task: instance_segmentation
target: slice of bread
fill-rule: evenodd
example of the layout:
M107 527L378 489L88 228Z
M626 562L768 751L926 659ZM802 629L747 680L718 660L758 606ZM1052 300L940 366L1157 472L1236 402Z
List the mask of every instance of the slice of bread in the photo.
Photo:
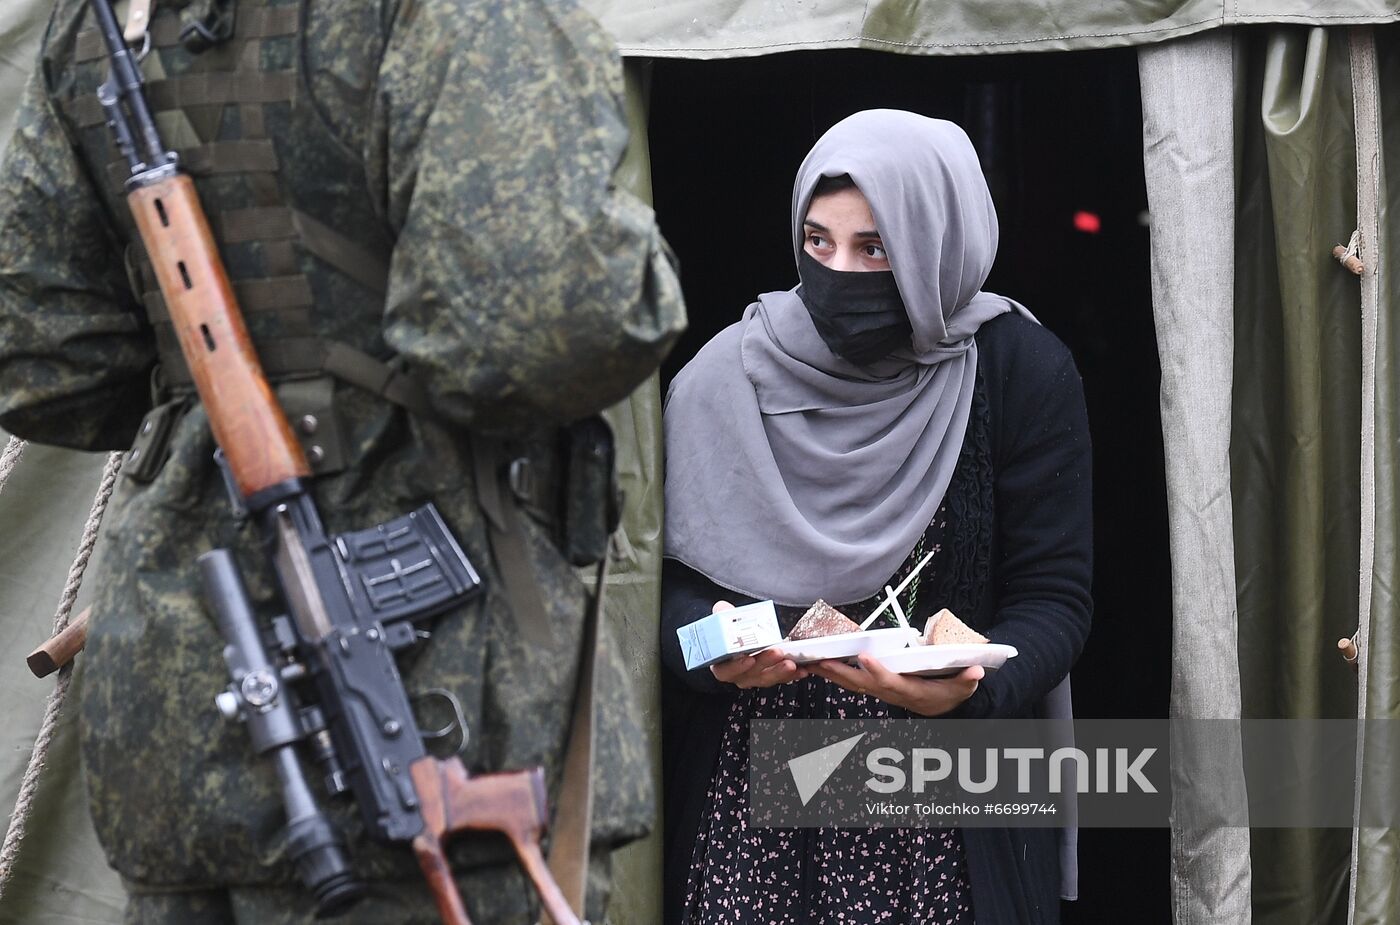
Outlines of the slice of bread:
M791 640L801 640L860 631L860 626L820 598L811 606L793 628L787 638Z
M942 609L927 621L922 642L927 645L952 644L987 644L989 639L973 630L946 609Z

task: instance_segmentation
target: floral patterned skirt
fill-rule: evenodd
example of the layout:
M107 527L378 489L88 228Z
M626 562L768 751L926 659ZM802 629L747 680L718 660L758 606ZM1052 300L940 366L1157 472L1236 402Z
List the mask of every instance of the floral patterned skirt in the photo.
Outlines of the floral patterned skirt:
M889 706L876 699L851 693L821 678L812 678L773 688L749 691L737 699L730 713L688 878L684 925L973 925L972 896L966 873L961 835L957 829L833 828L780 829L748 826L749 719L818 716L841 718L890 716Z

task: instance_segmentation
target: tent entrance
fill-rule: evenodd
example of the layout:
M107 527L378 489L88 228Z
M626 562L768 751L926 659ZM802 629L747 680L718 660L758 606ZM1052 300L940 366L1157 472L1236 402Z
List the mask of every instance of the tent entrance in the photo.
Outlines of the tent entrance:
M1085 717L1166 717L1170 680L1171 640L1170 574L1157 353L1151 302L1137 58L1131 49L1065 55L926 58L861 51L806 52L719 61L660 60L653 65L649 132L654 200L663 231L679 256L691 327L663 370L664 384L715 333L736 319L755 294L796 284L787 226L792 178L807 149L828 126L853 111L875 107L901 108L957 121L977 145L1001 220L1001 247L988 289L1020 300L1069 345L1083 374L1094 442L1096 561L1094 629L1074 675L1076 713ZM1168 922L1168 830L1089 830L1081 833L1081 902L1066 905L1066 923Z

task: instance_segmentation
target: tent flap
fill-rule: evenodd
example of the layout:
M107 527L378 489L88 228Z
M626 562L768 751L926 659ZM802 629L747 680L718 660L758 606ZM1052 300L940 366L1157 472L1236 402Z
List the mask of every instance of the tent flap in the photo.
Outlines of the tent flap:
M1237 35L1237 169L1239 178L1236 245L1235 364L1231 461L1234 492L1240 636L1239 650L1246 717L1349 718L1356 714L1352 671L1335 656L1335 641L1356 629L1359 533L1360 411L1360 303L1357 281L1330 254L1356 227L1356 167L1350 70L1345 30L1273 28ZM1345 881L1350 838L1344 830L1268 829L1253 833L1255 925L1299 925L1345 921ZM1252 781L1270 770L1247 762Z
M1283 22L1331 25L1400 21L1400 5L1392 0L1106 0L1089 4L1080 0L811 0L680 0L661 4L636 0L583 0L614 36L625 56L696 58L742 57L796 50L859 48L928 55L960 55L1088 49L1154 43L1222 26Z
M1231 84L1234 64L1230 35L1211 35L1143 50L1138 54L1143 106L1144 170L1152 223L1151 250L1153 305L1162 373L1161 402L1168 488L1173 610L1172 718L1183 720L1241 716L1240 668L1235 652L1237 621L1232 492L1229 464L1235 256L1221 244L1235 235L1232 113L1229 107L1211 104L1211 96ZM1174 921L1180 925L1249 925L1251 877L1248 830L1215 827L1208 820L1224 815L1216 808L1243 801L1244 783L1240 741L1207 743L1188 735L1173 743L1171 874Z

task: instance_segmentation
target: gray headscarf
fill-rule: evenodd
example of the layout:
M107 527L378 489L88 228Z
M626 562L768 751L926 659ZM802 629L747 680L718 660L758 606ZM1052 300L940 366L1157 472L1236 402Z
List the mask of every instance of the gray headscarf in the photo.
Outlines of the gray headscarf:
M667 398L664 425L667 458L665 551L724 587L783 604L805 607L819 597L839 604L859 601L877 592L905 559L939 508L958 460L969 417L977 363L973 335L988 319L1023 306L981 290L994 260L998 237L996 213L974 149L964 132L952 123L894 110L870 110L850 116L826 132L803 161L794 184L791 219L795 259L803 247L802 221L819 178L849 174L868 201L912 325L912 345L868 367L857 367L834 355L822 340L795 290L762 294L741 319L711 340L674 380Z

